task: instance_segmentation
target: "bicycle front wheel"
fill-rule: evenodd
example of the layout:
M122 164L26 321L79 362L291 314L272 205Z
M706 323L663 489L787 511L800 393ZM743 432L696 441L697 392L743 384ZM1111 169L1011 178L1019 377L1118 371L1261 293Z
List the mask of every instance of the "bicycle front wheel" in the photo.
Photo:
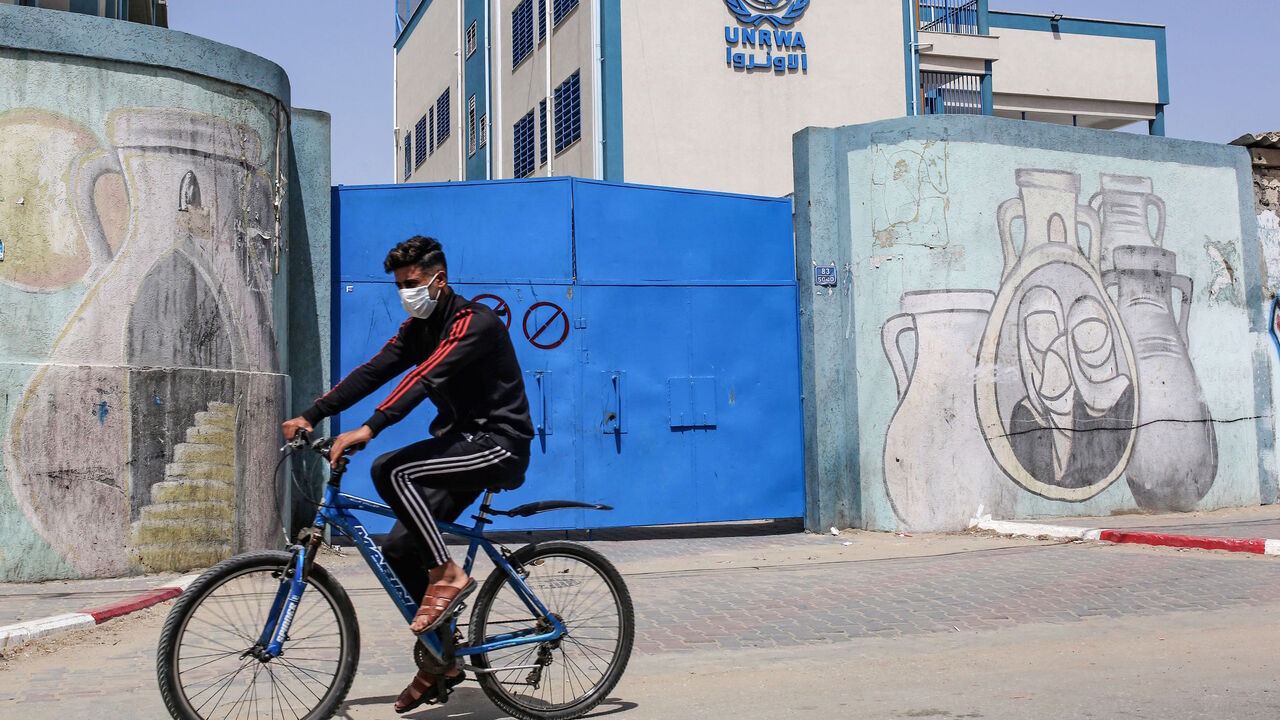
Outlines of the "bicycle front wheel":
M502 710L524 720L565 720L582 716L600 703L617 684L629 659L634 637L633 604L620 574L606 558L588 547L567 542L555 541L525 546L511 555L509 562L525 576L525 582L544 605L567 629L566 635L556 641L520 645L475 656L474 665L494 671L476 673L485 694ZM510 577L501 569L495 569L479 592L472 615L470 644L475 647L502 635L523 631L541 634L551 630L549 623L533 614L516 593Z
M209 569L181 595L166 620L158 644L157 669L161 694L170 713L177 720L202 720L231 717L297 720L319 720L331 717L348 692L358 664L359 636L354 609L345 591L326 570L314 565L280 655L265 662L254 652L281 587L289 583L292 570L289 552L267 551L235 556Z

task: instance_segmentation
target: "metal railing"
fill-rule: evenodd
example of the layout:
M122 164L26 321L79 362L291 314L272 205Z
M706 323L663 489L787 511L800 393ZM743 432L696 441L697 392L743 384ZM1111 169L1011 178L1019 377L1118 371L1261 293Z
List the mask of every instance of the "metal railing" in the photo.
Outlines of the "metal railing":
M922 71L920 75L921 81L921 103L922 115L960 114L982 115L982 76L928 71Z
M918 29L924 31L977 35L979 31L979 15L978 0L917 0L918 14Z

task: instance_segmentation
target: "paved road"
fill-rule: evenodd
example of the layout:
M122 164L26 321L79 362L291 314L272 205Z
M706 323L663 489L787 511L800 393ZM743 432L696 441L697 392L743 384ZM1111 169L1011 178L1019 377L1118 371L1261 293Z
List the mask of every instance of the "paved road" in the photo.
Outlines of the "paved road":
M623 569L636 602L638 635L633 665L601 713L634 718L733 717L737 720L782 717L1030 717L1275 718L1280 712L1280 694L1273 682L1280 665L1280 563L1277 558L1080 543L1051 545L971 537L899 538L861 533L837 538L816 535L595 543ZM0 718L80 716L90 702L100 717L164 718L153 675L154 646L166 605L64 643L35 646L0 669ZM330 559L357 604L363 637L360 671L344 713L351 718L393 717L388 705L412 673L411 640L386 600L350 557ZM415 718L463 717L473 720L502 717L470 683L458 691L448 706L409 714Z

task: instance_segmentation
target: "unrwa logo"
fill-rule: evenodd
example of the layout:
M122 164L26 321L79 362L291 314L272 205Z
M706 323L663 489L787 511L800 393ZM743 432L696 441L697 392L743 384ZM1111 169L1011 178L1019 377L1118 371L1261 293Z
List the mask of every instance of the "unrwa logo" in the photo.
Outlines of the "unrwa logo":
M810 0L724 0L728 9L741 23L755 27L765 22L769 22L776 28L789 27L801 18L810 4Z

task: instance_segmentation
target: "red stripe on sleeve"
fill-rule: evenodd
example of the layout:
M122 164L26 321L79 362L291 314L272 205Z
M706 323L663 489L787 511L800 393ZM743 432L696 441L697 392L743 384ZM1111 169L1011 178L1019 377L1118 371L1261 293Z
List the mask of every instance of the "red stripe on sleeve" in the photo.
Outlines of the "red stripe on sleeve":
M400 337L400 333L403 332L404 328L409 322L407 319L400 327L397 332L388 340L375 356L384 351ZM342 383L340 382L331 387L331 389L314 402L320 402L329 397L337 388ZM357 370L372 362L372 359L360 366Z
M465 334L470 322L472 313L464 310L465 314L460 315L448 337L425 362L405 377L393 392L376 408L383 411L400 399L415 382L435 368L457 345L461 337Z

